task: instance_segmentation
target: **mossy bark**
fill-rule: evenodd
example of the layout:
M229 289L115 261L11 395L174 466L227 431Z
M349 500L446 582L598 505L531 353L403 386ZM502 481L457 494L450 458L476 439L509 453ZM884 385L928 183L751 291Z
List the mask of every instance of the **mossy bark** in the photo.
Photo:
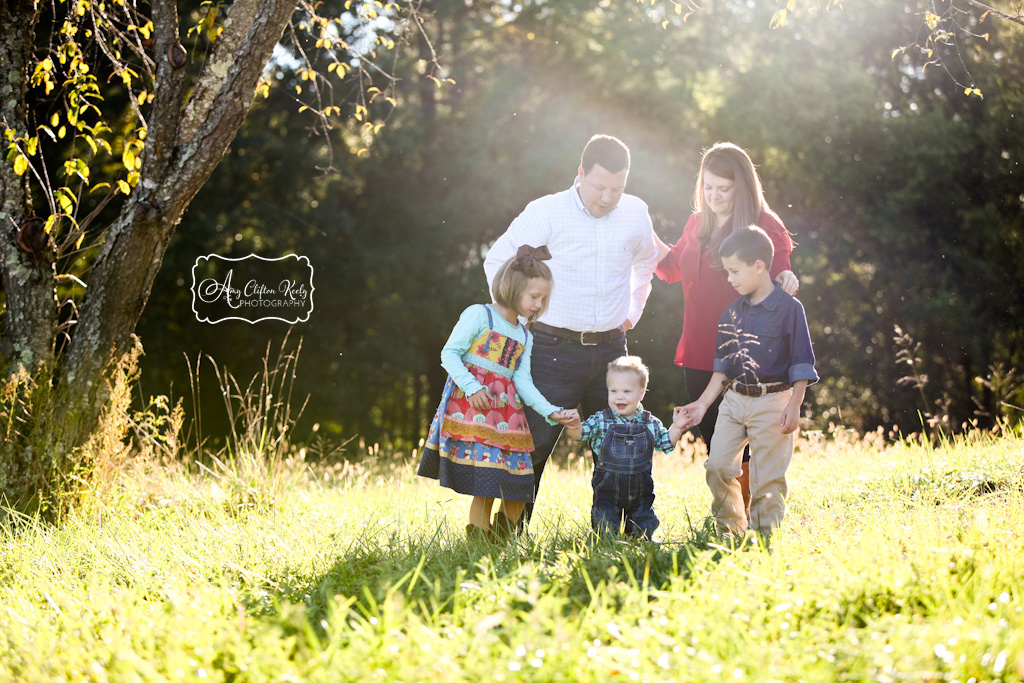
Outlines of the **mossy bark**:
M52 261L31 257L18 250L13 227L32 214L26 178L16 175L10 163L0 164L0 219L0 262L6 299L0 360L4 376L24 385L7 392L3 409L10 438L4 449L14 470L4 475L5 464L0 462L0 496L10 501L36 501L56 493L55 478L66 477L68 468L89 472L89 462L76 462L99 428L119 372L136 348L134 333L176 225L186 208L219 163L249 111L258 80L296 6L294 0L238 0L230 6L223 31L197 78L171 62L169 48L179 42L178 10L173 0L158 0L151 5L154 35L155 82L139 181L113 223L105 229L104 243L93 267L72 339L61 358L53 358L57 331L56 274ZM0 61L11 66L3 90L2 112L7 121L27 126L26 93L35 31L29 30L0 39ZM32 3L18 2L0 7L2 25L34 27L37 18ZM17 418L29 399L39 400L42 387L60 409Z

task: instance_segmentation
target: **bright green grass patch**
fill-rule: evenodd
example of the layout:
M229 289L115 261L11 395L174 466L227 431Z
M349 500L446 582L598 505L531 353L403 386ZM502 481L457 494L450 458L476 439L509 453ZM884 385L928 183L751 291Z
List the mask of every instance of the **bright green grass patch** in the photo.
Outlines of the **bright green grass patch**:
M276 482L272 505L245 504L223 481L170 474L125 477L117 501L82 509L57 527L10 517L0 524L0 680L219 681L517 680L1018 681L1024 670L1024 533L1024 477L1020 439L979 437L935 448L907 443L889 447L850 439L802 440L791 471L790 507L784 527L772 539L771 553L757 547L734 551L718 547L705 531L708 496L701 467L674 455L656 461L657 508L663 523L656 543L598 541L589 534L589 476L584 462L576 459L547 475L529 536L507 545L467 544L463 537L468 501L413 475L415 464L341 467Z

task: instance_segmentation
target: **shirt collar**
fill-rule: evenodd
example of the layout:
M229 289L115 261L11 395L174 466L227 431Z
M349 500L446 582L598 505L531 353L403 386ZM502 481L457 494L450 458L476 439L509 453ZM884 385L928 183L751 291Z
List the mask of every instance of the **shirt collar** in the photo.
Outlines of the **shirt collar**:
M778 283L775 282L773 290L763 301L755 305L761 306L770 311L774 311L780 304L782 297L783 291ZM744 309L750 308L754 305L750 303L750 295L744 295L742 299Z
M611 413L614 421L618 423L632 423L641 421L642 414L645 410L641 402L639 403L636 411L632 416L628 417L621 416L612 409Z
M576 208L586 216L592 218L599 219L598 217L594 217L585 206L579 194L580 177L577 175L574 180L571 190L571 194ZM609 216L618 209L618 205L616 205L605 217Z

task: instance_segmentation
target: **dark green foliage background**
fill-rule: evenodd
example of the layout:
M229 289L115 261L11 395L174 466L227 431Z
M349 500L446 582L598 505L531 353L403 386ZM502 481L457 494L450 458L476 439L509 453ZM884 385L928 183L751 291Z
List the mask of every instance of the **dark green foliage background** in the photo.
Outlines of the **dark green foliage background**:
M924 63L916 49L892 60L891 50L914 40L922 26L913 4L868 1L828 15L812 14L775 31L768 28L772 8L737 2L709 2L685 21L659 4L573 1L526 3L515 12L502 2L436 3L428 32L455 82L439 89L423 76L416 43L396 63L399 105L364 159L348 153L353 128L332 131L333 159L291 97L294 74L278 64L279 86L254 108L226 158L183 218L139 330L146 350L141 394L189 395L188 360L206 353L241 379L253 375L268 343L278 348L287 333L304 340L296 394L310 397L301 428L317 423L328 435L415 442L434 408L444 379L438 353L462 307L486 299L481 254L531 199L570 186L583 144L595 131L618 135L632 147L633 160L628 190L648 202L658 235L675 243L689 213L700 150L722 139L748 148L766 185L767 197L799 243L793 257L823 380L810 391L807 415L817 427L833 422L860 429L920 430L923 413L947 414L952 425L1021 415L1020 377L1010 374L1024 361L1024 186L1020 161L1024 151L1024 32L989 19L975 27L990 39L970 39L946 55L951 72ZM308 323L197 323L191 312L191 267L197 257L211 253L273 257L292 252L310 257L315 271L315 311ZM654 374L646 406L664 417L684 398L681 371L671 363L683 313L679 286L657 282L643 319L630 337L630 350L645 357ZM893 332L897 325L921 344L916 369L899 361ZM217 408L211 373L202 370L204 401ZM973 78L985 99L965 96L959 82ZM899 380L912 371L928 378L921 391ZM203 411L206 432L219 430L213 409Z

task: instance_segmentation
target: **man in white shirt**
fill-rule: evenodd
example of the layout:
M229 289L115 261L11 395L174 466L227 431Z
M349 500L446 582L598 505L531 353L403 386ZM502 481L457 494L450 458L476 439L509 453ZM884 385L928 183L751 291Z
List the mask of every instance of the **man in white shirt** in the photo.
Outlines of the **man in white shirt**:
M651 289L650 279L659 261L659 246L645 202L624 192L630 165L629 149L618 139L605 135L595 135L586 145L573 187L532 201L489 250L484 266L489 286L499 267L523 245L547 246L552 256L548 263L555 282L545 316L533 324L534 342L531 358L533 383L550 402L569 408L578 405L584 418L607 406L606 374L608 362L626 354L625 332L638 322ZM551 424L527 407L527 416L535 446L532 456L537 490L544 467L563 426Z

